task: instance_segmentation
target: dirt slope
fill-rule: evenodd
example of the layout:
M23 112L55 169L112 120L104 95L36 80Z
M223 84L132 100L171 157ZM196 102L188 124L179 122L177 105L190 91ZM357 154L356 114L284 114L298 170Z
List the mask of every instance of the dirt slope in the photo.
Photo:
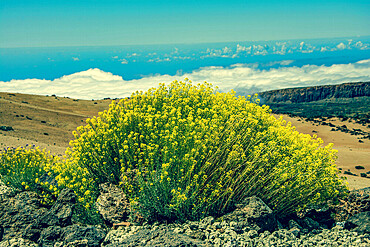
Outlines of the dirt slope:
M111 102L111 100L90 101L84 100L77 100L59 97L4 93L0 93L0 126L11 126L15 131L0 131L0 147L11 146L17 146L18 139L23 146L26 143L31 144L38 143L39 145L43 144L58 147L56 152L60 153L62 149L67 147L69 142L73 137L72 132L79 126L83 124L86 118L97 115L99 111L105 110Z

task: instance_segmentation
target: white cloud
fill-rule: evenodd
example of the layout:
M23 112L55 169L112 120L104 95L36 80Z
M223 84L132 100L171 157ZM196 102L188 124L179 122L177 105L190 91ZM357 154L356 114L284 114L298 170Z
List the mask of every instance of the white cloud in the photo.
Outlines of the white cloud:
M232 48L230 48L226 46L222 49L222 50L224 54L227 54L232 53Z
M265 49L265 47L261 45L253 45L253 49L259 51L261 51Z
M367 44L366 42L365 44L360 41L358 41L357 43L356 41L355 47L360 49L361 50L366 50L370 49L369 46L368 42Z
M286 53L287 48L286 43L286 42L283 43L277 42L275 47L274 45L272 49L273 50L273 54L285 55Z
M252 47L250 46L248 47L237 44L237 46L236 53L245 52L248 54L252 53L251 52Z
M268 52L266 48L267 48L267 46L259 45L253 45L253 55L263 55L263 56L268 54Z
M346 45L345 44L341 42L341 43L336 46L339 50L342 50L346 48Z
M234 58L238 56L238 53L244 49L246 48L242 46L241 47L238 43L236 52L234 55L233 50L231 47L224 46L226 47L218 49L214 49L206 48L208 49L204 52L200 52L204 54L207 54L200 57L200 58L217 57L230 58Z
M128 61L125 59L120 59L119 62L120 60L121 64L128 64Z
M72 57L73 61L79 61L79 58L77 57Z
M137 53L133 53L126 56L130 58L131 57L133 57L139 56L141 55Z
M111 57L113 58L113 59L118 61L122 63L120 64L128 64L128 60L127 60L124 58L119 59L119 56L116 55L116 56Z
M255 55L262 55L263 56L268 54L267 50L261 50L263 51L258 50L254 51L253 55L254 54Z
M180 56L173 56L172 58L175 60L187 60L192 58L189 56L184 56L186 57Z
M25 93L33 94L66 96L74 98L85 99L117 98L130 96L132 92L139 90L146 90L152 87L157 87L159 83L168 83L174 80L180 80L188 78L197 83L207 81L217 86L223 91L229 91L233 89L240 94L249 94L261 91L291 87L308 86L331 84L360 81L370 81L370 59L351 64L338 64L330 66L326 66L306 65L302 67L283 67L275 69L263 70L257 69L256 65L237 64L229 67L213 66L201 68L190 73L183 73L179 79L178 75L173 76L167 75L155 75L134 80L125 80L120 76L97 69L91 69L65 76L52 80L31 79L19 80L12 80L8 82L0 82L1 91ZM280 64L288 64L292 61L284 61Z
M362 47L363 45L364 44L360 41L356 42L355 46L358 47Z
M148 62L158 62L156 63L165 62L169 62L172 60L168 57L165 58L161 59L163 58L149 59Z
M278 63L278 65L287 66L293 63L295 61L293 60L283 60L281 61L276 61L267 63L266 65L270 67L271 66L277 65Z

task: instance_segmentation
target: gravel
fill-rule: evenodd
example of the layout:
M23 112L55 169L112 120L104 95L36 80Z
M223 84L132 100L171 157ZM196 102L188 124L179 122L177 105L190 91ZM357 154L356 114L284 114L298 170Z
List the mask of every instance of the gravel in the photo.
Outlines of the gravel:
M187 246L226 246L230 247L237 246L314 246L352 246L361 247L370 246L370 234L360 234L355 231L350 231L343 228L343 224L339 223L334 227L330 229L316 229L304 234L299 229L294 227L290 229L280 229L271 233L267 231L259 233L255 230L243 229L236 229L236 222L214 222L213 217L208 217L208 221L192 222L187 222L183 224L170 224L168 225L160 224L137 226L133 225L112 230L108 233L102 246L127 246L123 243L128 243L133 237L138 236L144 232L152 232L166 228L166 232L170 231L174 234L185 235L189 236L193 239L202 240L202 244L186 245ZM143 241L135 243L131 242L130 246L151 246L149 242L153 240L148 238ZM153 234L157 237L161 234Z

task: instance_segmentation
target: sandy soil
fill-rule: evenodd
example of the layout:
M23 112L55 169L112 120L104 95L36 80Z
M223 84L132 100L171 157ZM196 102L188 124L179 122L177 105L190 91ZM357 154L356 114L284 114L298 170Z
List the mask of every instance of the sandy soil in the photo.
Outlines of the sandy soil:
M0 91L0 126L11 126L15 131L0 131L0 148L30 145L34 144L60 156L64 154L70 140L73 139L72 131L84 123L87 117L97 116L98 112L107 109L112 100L101 100L97 101L77 100L61 97L2 93ZM356 136L338 131L331 131L332 127L311 122L307 122L301 118L295 118L284 115L283 117L286 121L290 121L296 127L297 131L312 135L316 135L323 140L325 144L334 143L334 148L338 150L338 155L337 166L343 171L348 170L359 176L344 175L348 180L351 189L356 189L370 187L370 178L366 178L360 177L360 173L366 173L370 171L370 140L361 138L362 144ZM347 121L343 122L334 118L326 121L338 126L346 125L350 129L360 129L366 132L370 129L358 124ZM356 169L355 166L364 166L363 170Z
M96 116L98 112L107 109L111 100L90 101L84 100L79 100L50 96L48 97L44 96L20 94L0 93L0 126L11 126L15 131L0 131L0 147L11 146L19 146L17 142L19 140L23 146L24 141L21 139L26 139L26 142L34 142L43 143L46 145L66 148L70 140L73 139L72 131L85 123L86 118ZM9 138L5 138L5 136L17 138L11 142Z
M307 122L300 118L294 118L284 115L283 117L286 121L290 121L297 131L312 135L316 135L324 141L324 144L334 143L334 149L338 149L338 155L337 166L345 170L349 170L354 173L359 174L362 172L366 172L370 171L370 139L360 139L364 143L359 142L358 136L338 131L331 131L332 127L325 125L321 125L311 122ZM361 129L368 132L370 130L360 124L353 123L346 121L341 121L335 118L326 121L338 126L345 125L350 129L355 129L353 128ZM359 165L364 166L366 170L356 170L355 167Z
M291 122L293 126L295 126L297 131L307 134L316 135L323 140L325 145L332 143L334 144L334 149L338 150L338 158L336 163L338 168L342 169L342 176L346 177L351 189L358 189L368 187L370 187L370 178L366 178L360 177L360 173L366 173L370 171L370 139L360 139L364 142L359 142L358 136L351 135L351 134L338 131L331 131L332 127L311 122L307 122L301 118L295 117L290 117L286 115L282 117L287 121ZM359 124L347 121L342 121L336 118L334 118L326 121L338 126L346 125L350 129L360 129L369 132L369 129ZM350 171L359 176L347 175L343 174L344 171ZM356 169L355 166L363 166L365 169ZM274 116L278 117L281 115L276 115ZM370 177L370 174L367 175Z

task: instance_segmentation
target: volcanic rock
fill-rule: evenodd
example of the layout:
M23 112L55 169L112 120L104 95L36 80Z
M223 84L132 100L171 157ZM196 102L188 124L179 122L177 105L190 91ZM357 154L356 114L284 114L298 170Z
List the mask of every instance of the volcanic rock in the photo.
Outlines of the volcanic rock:
M223 220L230 221L234 221L238 223L239 228L251 227L257 230L258 232L269 231L271 232L277 229L277 221L273 212L260 198L254 196L245 198L241 204L236 204L236 210L222 217Z
M358 232L361 233L365 233L370 234L370 211L365 211L367 212L362 212L355 215L349 218L346 223L345 226L346 229L353 229Z
M50 226L59 226L64 227L72 224L72 216L74 205L76 201L76 197L73 191L69 189L64 189L60 194L58 198L50 210L46 212L41 216L37 218L34 222L27 227L23 233L23 237L31 240L35 242L39 239L42 230Z
M118 223L127 221L130 213L130 205L126 196L118 186L109 183L105 183L100 185L100 195L97 200L97 208L99 212L102 216L108 225L113 225L114 223Z
M20 237L21 234L25 229L28 226L44 215L47 211L47 208L44 207L41 202L41 198L35 193L30 191L26 191L18 193L14 196L4 197L2 201L0 201L0 224L4 230L3 240L7 240L16 237Z

